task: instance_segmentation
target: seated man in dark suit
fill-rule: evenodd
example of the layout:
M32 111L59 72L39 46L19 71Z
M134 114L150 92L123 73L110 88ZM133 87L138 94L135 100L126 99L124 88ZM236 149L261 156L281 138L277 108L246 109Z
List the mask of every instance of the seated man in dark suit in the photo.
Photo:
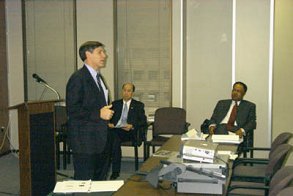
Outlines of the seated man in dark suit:
M215 108L212 116L210 120L209 131L210 134L228 134L228 132L232 132L242 137L246 134L246 131L253 131L256 127L256 105L253 103L242 99L247 91L247 87L245 83L239 82L234 83L231 95L232 99L220 100L217 104Z
M110 178L112 181L119 177L121 165L121 142L125 141L129 141L133 140L136 132L141 128L147 126L147 122L144 109L144 105L143 103L132 98L135 90L135 86L131 83L125 83L122 87L122 99L114 101L112 104L112 110L115 112L109 124L108 125L112 134L113 143L112 144L112 174Z

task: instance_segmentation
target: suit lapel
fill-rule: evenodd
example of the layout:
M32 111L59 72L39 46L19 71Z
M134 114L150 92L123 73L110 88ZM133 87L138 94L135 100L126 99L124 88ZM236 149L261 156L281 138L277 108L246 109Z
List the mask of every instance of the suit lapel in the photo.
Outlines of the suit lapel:
M132 118L134 117L134 113L135 109L134 111L136 103L134 99L132 99L131 103L129 108L128 117L129 122L133 123L133 119Z
M83 71L85 80L88 84L90 88L91 89L95 91L96 92L92 92L97 94L99 99L103 100L105 106L106 105L107 105L105 98L103 94L104 93L101 93L96 83L86 66L84 65L83 69L82 67Z
M84 77L86 81L89 85L90 86L98 92L99 92L99 89L95 81L92 77L89 71L85 65L84 65L83 69Z

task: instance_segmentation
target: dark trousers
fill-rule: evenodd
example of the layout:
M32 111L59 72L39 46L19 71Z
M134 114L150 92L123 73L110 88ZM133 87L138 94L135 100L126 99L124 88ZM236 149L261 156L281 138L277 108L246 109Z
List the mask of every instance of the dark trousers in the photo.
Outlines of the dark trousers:
M228 134L228 130L227 129L226 124L218 124L215 131L215 134L222 134L227 135ZM240 128L235 126L234 126L231 131L232 132L234 132Z
M115 172L116 172L120 173L121 167L121 161L122 153L121 146L121 142L128 141L132 141L133 139L133 130L128 132L118 128L115 128L110 130L112 135L112 151L111 155L112 165L112 173Z
M105 148L104 152L96 154L77 153L73 153L74 178L76 180L105 180L107 179L110 163L110 150L111 150L110 146L110 142L108 139L108 142Z

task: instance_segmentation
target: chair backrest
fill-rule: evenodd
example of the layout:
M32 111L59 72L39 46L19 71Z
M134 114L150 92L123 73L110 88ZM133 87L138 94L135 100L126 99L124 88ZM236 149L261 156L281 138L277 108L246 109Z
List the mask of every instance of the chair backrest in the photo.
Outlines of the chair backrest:
M273 176L269 186L269 196L275 196L282 190L290 185L293 180L293 166L285 166L278 171L277 171L275 175Z
M63 125L65 125L67 121L67 117L66 108L65 106L55 106L55 127L56 131L60 131L61 130Z
M289 187L288 187L280 191L277 195L278 196L287 196L292 195L293 191L293 187L291 186ZM273 196L272 194L271 196Z
M282 167L286 159L287 155L291 152L292 148L293 147L289 144L281 144L272 152L271 157L270 155L268 166L267 164L265 175L267 180L270 180L275 173Z
M288 132L284 132L280 134L274 139L274 140L271 146L270 154L269 157L275 149L280 145L283 144L288 143L288 142L293 135L292 133Z
M157 136L163 134L179 135L184 133L187 131L186 128L186 112L184 109L175 107L163 107L165 108L160 108L155 111L154 121L153 132L153 136Z

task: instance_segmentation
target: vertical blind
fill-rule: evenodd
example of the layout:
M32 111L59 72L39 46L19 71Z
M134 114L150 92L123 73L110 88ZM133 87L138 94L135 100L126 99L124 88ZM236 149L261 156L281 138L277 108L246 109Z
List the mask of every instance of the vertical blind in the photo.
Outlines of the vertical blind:
M172 5L170 0L117 0L116 21L117 22L116 37L116 78L115 86L116 98L120 98L122 84L126 82L132 82L136 87L134 98L141 101L145 104L146 112L148 114L153 114L157 108L171 105L171 86L172 82L171 73L171 17Z

